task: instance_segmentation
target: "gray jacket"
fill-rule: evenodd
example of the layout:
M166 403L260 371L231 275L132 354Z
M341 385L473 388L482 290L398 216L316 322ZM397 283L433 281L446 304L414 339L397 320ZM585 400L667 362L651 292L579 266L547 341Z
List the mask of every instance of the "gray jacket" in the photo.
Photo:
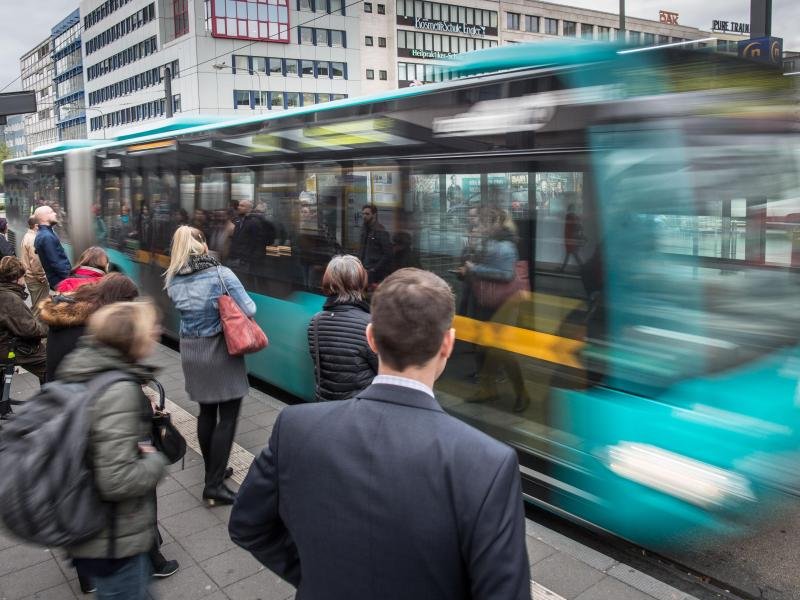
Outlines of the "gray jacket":
M138 443L150 441L152 408L141 390L141 384L152 378L152 368L126 361L119 351L99 343L88 337L83 337L74 351L64 359L57 373L59 380L71 382L83 382L100 373L111 370L124 370L136 381L117 382L109 387L96 399L89 413L91 419L89 456L93 469L95 484L102 499L114 503L116 516L115 558L124 558L148 551L153 544L156 520L155 490L167 464L167 459L159 452L143 454L138 450ZM109 558L110 520L109 525L93 539L67 549L72 558Z

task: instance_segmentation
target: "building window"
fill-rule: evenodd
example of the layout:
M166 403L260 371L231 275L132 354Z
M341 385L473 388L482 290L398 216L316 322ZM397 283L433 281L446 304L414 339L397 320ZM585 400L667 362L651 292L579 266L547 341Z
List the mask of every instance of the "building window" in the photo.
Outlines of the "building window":
M630 43L633 44L637 44L637 45L641 43L641 33L642 32L629 30L628 33L628 38Z
M379 37L378 40L378 46L384 48L387 46L387 42L386 38L382 37Z
M375 78L375 74L373 69L367 69L366 72L366 79L370 80L374 80Z
M258 73L267 73L267 59L263 57L252 57L252 70Z
M301 97L303 106L310 106L316 103L316 97L314 93L302 93Z
M364 12L367 13L372 13L373 11L372 3L370 2L365 2L363 6L364 6Z
M299 44L312 45L314 44L314 32L312 28L306 27L298 27Z
M543 33L550 35L558 35L558 19L546 18L545 16L544 21L544 29Z
M317 73L317 78L330 78L330 64L326 61L319 61L316 63Z
M373 46L373 37L371 36L366 36L365 39L365 46Z
M583 39L592 40L594 37L594 25L590 24L582 23L581 26L581 36Z
M251 95L249 90L234 90L234 108L243 108L245 107L250 108L251 104Z
M233 57L233 63L234 72L241 70L242 71L250 71L249 60L249 56L235 55Z
M331 74L333 79L346 79L346 68L345 63L341 62L331 62Z
M537 16L525 15L525 31L530 32L537 33L539 32L540 18Z
M385 4L377 4L377 13L380 14L386 14Z
M282 109L285 107L284 102L284 93L280 91L274 91L270 93L270 108Z
M285 62L285 76L291 76L295 77L299 75L298 60L294 59L287 59Z
M507 12L507 29L512 30L520 30L520 13L515 13Z
M383 81L385 81L388 79L388 75L386 70L380 70L379 73L379 79Z
M597 27L598 37L599 40L606 40L606 41L610 40L610 27L599 26Z
M575 22L564 20L563 23L563 35L569 37L577 37L577 23Z
M328 3L329 8L328 12L332 14L340 14L345 15L345 5L343 0L329 0L329 5Z
M314 0L298 0L297 5L297 10L315 11Z
M288 0L272 0L268 3L264 0L212 0L212 37L218 37L289 43L289 13ZM301 6L302 0L298 0L298 6Z
M286 108L288 109L295 108L300 106L300 92L286 92L285 95Z
M303 77L314 77L314 62L310 60L302 60L301 63L301 72Z
M283 76L283 60L280 58L269 58L269 74L273 76Z
M660 45L663 44L668 44L670 41L670 37L665 35L659 35L658 38L658 42Z
M330 30L330 47L345 47L345 32L340 30Z
M188 33L189 31L189 23L188 0L173 0L174 35L175 38L179 37Z
M652 33L646 33L646 32L642 35L644 35L644 45L649 46L654 44L655 42L655 35Z

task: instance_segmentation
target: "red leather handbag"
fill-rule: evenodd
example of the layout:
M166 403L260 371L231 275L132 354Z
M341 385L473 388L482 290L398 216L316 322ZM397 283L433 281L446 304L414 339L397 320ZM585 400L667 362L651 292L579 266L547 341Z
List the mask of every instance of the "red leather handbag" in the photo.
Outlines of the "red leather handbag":
M230 355L237 356L256 352L267 347L268 343L268 338L252 317L247 317L230 295L218 268L218 275L224 292L218 299L219 312L227 348Z

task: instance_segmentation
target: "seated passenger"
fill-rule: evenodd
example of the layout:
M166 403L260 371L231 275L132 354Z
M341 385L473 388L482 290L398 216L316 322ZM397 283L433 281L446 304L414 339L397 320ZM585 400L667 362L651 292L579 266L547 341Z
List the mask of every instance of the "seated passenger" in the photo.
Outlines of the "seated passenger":
M322 311L313 318L308 328L309 351L314 362L317 385L316 401L339 400L350 398L368 386L376 374L378 365L377 357L367 343L365 330L370 321L369 307L364 298L367 282L367 274L359 259L354 256L335 256L329 263L322 280L323 291L328 297Z
M47 326L35 318L25 302L28 296L25 290L25 269L16 257L8 256L0 259L0 362L5 362L10 352L15 351L15 363L37 376L42 385L46 380L46 348L41 339L47 335Z
M101 248L97 246L92 246L82 253L78 262L70 272L70 276L60 282L56 286L55 290L62 293L71 292L87 284L97 282L108 273L109 264L109 260L105 251Z

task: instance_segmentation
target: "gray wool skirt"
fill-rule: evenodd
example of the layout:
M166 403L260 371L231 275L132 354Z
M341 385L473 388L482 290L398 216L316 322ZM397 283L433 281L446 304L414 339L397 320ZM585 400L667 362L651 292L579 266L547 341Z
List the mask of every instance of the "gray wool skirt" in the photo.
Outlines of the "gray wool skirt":
M180 351L182 368L185 379L185 389L191 399L201 404L217 403L245 397L248 393L249 389L244 356L232 356L228 353L223 333L208 337L180 338Z

